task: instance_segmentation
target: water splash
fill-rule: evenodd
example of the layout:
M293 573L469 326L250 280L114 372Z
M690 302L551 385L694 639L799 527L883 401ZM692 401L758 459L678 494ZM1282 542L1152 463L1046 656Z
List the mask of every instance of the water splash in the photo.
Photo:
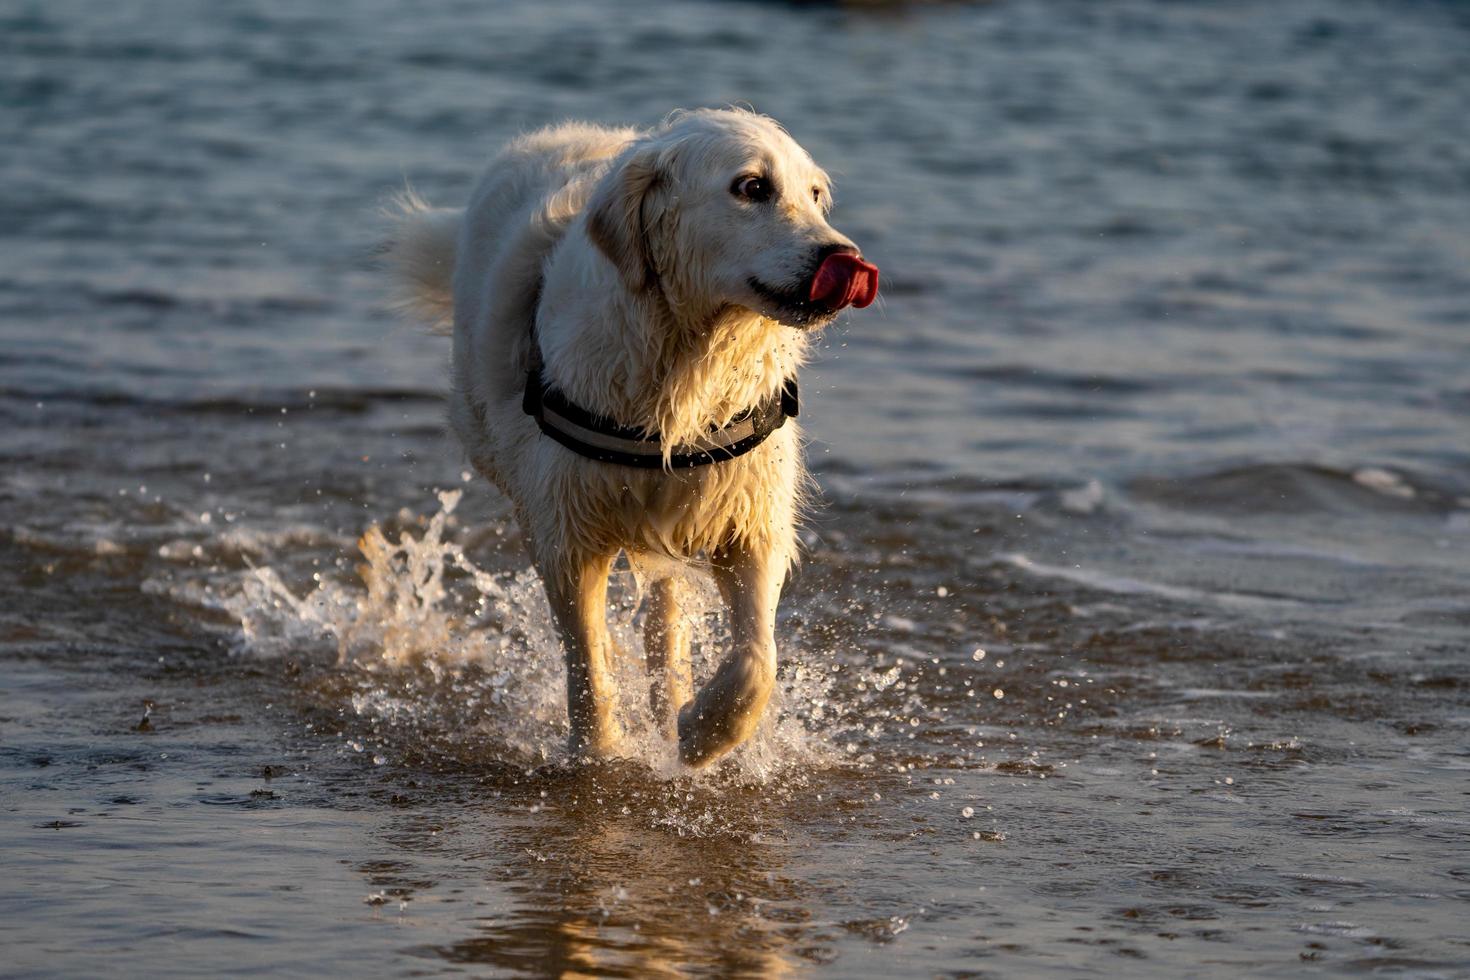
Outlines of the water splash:
M294 590L265 556L210 582L173 582L159 592L225 613L235 623L231 645L241 655L333 658L341 676L352 679L346 702L368 729L374 751L388 755L422 754L429 743L479 746L496 760L526 767L566 761L565 668L540 580L530 567L492 574L475 563L455 537L452 518L463 491L438 492L438 510L426 520L410 516L396 535L374 523L358 539L357 575L315 575L313 588ZM756 737L733 754L721 777L759 783L796 768L819 768L836 759L819 730L831 719L832 674L803 664L803 652L788 641L780 683ZM638 578L630 568L615 572L609 587L609 632L620 654L614 666L627 752L664 778L686 775L673 745L658 733L648 706ZM728 624L710 576L690 568L687 615L692 626L692 657L697 677L709 676L728 643Z

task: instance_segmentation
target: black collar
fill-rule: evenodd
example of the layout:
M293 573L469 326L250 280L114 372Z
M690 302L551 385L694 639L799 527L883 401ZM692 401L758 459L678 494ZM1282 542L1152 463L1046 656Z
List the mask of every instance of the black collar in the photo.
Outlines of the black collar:
M522 405L525 413L534 417L543 433L579 455L602 462L641 468L688 468L731 460L755 449L790 418L799 415L799 394L796 378L787 379L780 391L734 417L725 426L714 428L694 442L676 445L665 461L663 442L657 433L650 433L641 428L624 426L612 419L595 414L569 401L562 393L545 383L540 348L533 335L530 363Z

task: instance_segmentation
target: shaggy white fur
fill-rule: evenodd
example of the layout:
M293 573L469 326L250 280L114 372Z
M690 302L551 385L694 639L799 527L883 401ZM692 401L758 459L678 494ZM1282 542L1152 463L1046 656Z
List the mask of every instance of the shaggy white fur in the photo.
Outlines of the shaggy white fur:
M401 197L387 257L399 308L437 327L453 326L452 424L474 465L511 499L548 592L567 654L571 752L580 757L617 755L619 743L607 662L611 653L605 626L606 577L620 550L651 574L647 637L653 708L688 764L702 765L746 739L760 720L776 671L775 615L780 589L796 554L795 525L807 483L797 423L789 421L752 452L725 462L688 469L637 469L585 459L543 435L521 406L533 336L540 341L546 381L591 412L660 434L666 453L779 391L806 358L810 328L825 325L852 296L823 304L817 271L833 251L849 253L848 265L871 270L870 302L878 274L826 220L830 180L774 120L737 109L678 112L650 132L568 123L516 138L488 167L464 212L432 209L411 193ZM730 611L733 648L694 698L677 582L667 560L708 560Z

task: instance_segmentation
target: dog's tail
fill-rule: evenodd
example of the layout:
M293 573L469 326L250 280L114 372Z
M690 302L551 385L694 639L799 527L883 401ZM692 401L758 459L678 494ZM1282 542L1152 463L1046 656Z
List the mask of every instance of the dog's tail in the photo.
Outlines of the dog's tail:
M390 227L388 239L381 248L381 260L390 280L389 305L399 314L425 324L435 333L450 333L453 323L452 280L462 211L432 208L409 186L402 191L393 197L385 211Z

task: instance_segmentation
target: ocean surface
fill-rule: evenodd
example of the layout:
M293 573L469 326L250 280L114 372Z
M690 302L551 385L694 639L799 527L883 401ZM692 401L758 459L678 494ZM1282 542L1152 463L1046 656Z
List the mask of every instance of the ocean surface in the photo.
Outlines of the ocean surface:
M1470 976L1470 7L1450 2L1042 2L855 4L170 0L14 2L0 14L0 975L707 976ZM515 133L569 117L650 125L674 107L739 103L778 117L838 179L835 220L884 270L881 302L829 329L802 393L810 459L822 492L780 614L781 695L758 739L716 770L690 776L652 736L631 760L567 767L560 658L506 502L466 469L443 423L448 345L391 321L371 259L384 199L408 180L434 204L459 205L487 157ZM613 618L629 639L628 701L640 701L635 587L623 573ZM722 649L719 615L699 616L702 663Z

